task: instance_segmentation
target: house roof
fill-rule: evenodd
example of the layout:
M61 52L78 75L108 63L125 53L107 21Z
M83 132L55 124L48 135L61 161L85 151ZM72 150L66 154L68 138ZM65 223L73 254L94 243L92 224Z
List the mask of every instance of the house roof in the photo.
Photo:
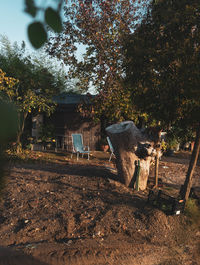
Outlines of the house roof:
M70 105L76 105L82 103L91 104L91 97L95 97L93 95L87 94L86 95L76 94L64 92L60 94L56 96L55 95L53 99L57 104Z

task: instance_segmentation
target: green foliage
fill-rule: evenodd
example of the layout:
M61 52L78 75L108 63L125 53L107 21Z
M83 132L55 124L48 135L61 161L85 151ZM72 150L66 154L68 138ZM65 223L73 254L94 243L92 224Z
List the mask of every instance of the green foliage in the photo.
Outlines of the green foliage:
M191 142L195 141L195 128L192 126L187 126L186 128L184 121L180 120L174 124L172 128L172 131L175 136L176 134L176 138L178 138L180 143L183 144L187 142Z
M34 47L37 49L41 47L47 40L47 34L43 25L41 22L34 22L28 26L28 36L29 40L33 46Z
M179 142L182 146L183 145L188 142L192 142L195 141L195 132L193 126L185 126L185 123L182 123L182 121L179 121L175 123L167 133L166 141L167 141L169 149L171 146L172 150Z
M185 214L188 216L192 223L193 224L200 226L200 209L196 200L194 199L188 199L186 203L185 210Z
M34 20L29 24L28 29L28 36L29 40L33 46L33 47L37 49L41 47L46 43L48 35L47 32L47 26L51 26L49 27L56 33L58 33L62 31L62 23L61 16L60 12L62 4L62 0L57 0L53 3L57 5L55 9L49 6L45 7L44 4L40 6L38 4L35 0L24 0L25 9L24 11L30 15ZM37 21L35 19L37 17L41 19Z
M72 79L76 77L79 81L79 88L85 92L92 87L98 95L95 100L95 105L93 114L96 121L103 118L111 122L121 121L128 119L137 119L138 113L136 113L130 99L130 92L125 92L123 86L124 72L122 67L122 63L124 59L124 55L122 51L122 47L124 32L129 33L134 30L139 22L138 16L143 14L145 9L145 1L141 1L139 6L136 0L132 0L120 1L116 0L110 1L106 0L102 1L95 0L91 1L84 1L73 0L66 1L65 14L65 20L63 33L50 39L48 49L51 55L54 55L63 60L69 67L69 72ZM81 60L78 60L76 56L77 48L77 44L81 44L86 50Z
M189 127L197 132L194 151L192 154L185 181L184 188L181 192L181 197L187 200L192 182L192 177L199 151L199 142L200 136L199 131L200 127L199 123L200 119L200 91L199 87L200 79L200 29L199 16L200 4L199 0L177 0L155 1L153 0L150 6L146 16L141 25L130 37L130 33L126 38L124 48L126 59L124 65L124 71L126 72L127 84L132 93L133 101L137 109L148 114L160 123L162 128L168 128L180 123L182 129Z
M17 109L16 108L10 101L10 100L15 92L15 86L18 82L19 81L15 79L7 76L6 75L0 68L0 125L1 123L0 130L0 146L2 147L6 147L7 143L12 139L14 139L14 137L17 131L18 125Z
M60 33L62 30L62 24L61 19L59 13L52 8L50 7L48 7L45 11L45 21L51 28L53 30L58 33Z
M55 105L52 100L53 96L59 93L63 87L64 84L57 73L52 73L49 68L55 69L50 65L52 64L43 65L43 61L39 63L32 58L28 55L27 55L24 47L19 47L16 45L11 45L9 41L5 37L2 40L2 47L0 57L0 68L10 76L18 80L17 84L0 87L2 98L5 101L12 103L15 105L18 111L19 126L18 130L17 141L18 145L20 144L20 140L24 129L26 119L31 112L35 115L39 112L45 112L49 115L54 111ZM11 82L11 78L7 78L7 83Z
M200 47L199 16L200 2L196 0L190 1L183 0L180 5L180 1L153 1L145 19L132 36L128 35L124 47L126 54L126 60L124 66L126 73L129 88L132 91L133 101L139 110L147 113L158 121L160 121L162 126L166 126L173 125L181 120L185 127L190 127L195 125L199 119L200 101L200 92L199 87L200 77L199 73L200 69L199 51Z
M14 140L15 139L18 127L18 120L16 107L9 103L7 103L4 101L0 100L0 125L1 123L0 130L0 145L3 146L6 142L7 144L10 140Z
M8 87L11 91L17 82L18 81L13 78L9 77L7 77L5 73L0 69L0 196L5 184L6 160L5 151L8 146L9 143L15 139L17 131L18 125L18 120L16 108L12 104L8 102L8 98L13 93L9 93L8 97L5 97L4 92Z
M175 138L169 138L171 137L167 138L166 142L167 146L167 149L174 150L176 149L176 147L178 144L179 143L177 139Z
M25 0L25 12L29 14L33 17L35 17L37 12L37 9L35 5L34 0Z
M48 141L46 140L53 139L55 136L55 129L53 124L49 123L47 124L45 124L40 127L39 135L39 139L43 142Z
M161 149L164 153L166 151L168 147L166 142L164 141L162 141L161 144Z

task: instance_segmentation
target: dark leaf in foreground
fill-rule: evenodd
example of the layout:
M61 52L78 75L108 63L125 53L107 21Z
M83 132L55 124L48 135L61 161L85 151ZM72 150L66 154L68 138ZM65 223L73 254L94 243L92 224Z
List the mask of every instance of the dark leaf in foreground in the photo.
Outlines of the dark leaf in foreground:
M28 26L28 34L29 40L33 46L33 47L37 49L39 48L46 42L47 38L47 34L44 28L44 27L41 22L34 22Z

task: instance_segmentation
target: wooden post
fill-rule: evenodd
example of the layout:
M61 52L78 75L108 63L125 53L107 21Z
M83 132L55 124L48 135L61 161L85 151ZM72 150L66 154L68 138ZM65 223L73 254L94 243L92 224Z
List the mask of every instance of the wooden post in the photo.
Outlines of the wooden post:
M137 172L136 179L136 188L135 186L136 191L139 191L139 183L140 169L140 160L138 160L136 168Z
M153 187L157 188L158 186L158 176L159 162L159 158L158 154L156 154L155 161L155 186Z

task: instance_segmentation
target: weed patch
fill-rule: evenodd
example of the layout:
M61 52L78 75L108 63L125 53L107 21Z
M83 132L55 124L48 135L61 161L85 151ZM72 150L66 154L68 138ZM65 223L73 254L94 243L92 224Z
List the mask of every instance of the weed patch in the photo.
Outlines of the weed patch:
M196 225L200 227L200 208L198 204L196 199L188 199L187 203L186 201L185 212L186 216L187 216L193 225Z

